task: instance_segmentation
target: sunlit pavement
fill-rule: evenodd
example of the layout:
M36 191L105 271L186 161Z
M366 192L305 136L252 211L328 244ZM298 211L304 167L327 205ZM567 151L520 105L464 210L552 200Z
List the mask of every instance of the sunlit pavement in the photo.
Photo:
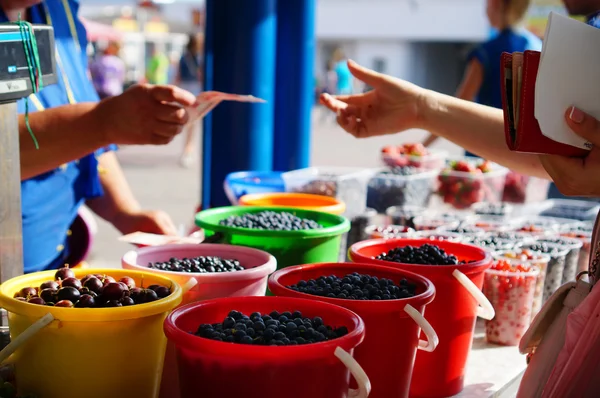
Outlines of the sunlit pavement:
M164 210L169 213L177 225L183 224L187 227L191 226L195 209L199 202L200 192L200 169L197 158L194 166L189 169L180 168L178 161L181 149L183 145L182 138L178 138L167 146L159 147L146 146L128 147L120 149L118 153L122 166L136 196L144 208ZM375 167L379 166L379 150L384 145L423 140L425 132L416 130L389 136L358 140L347 134L335 124L335 120L328 114L324 114L321 109L316 109L313 116L312 153L312 165ZM98 229L89 263L95 267L119 267L121 255L134 247L118 241L119 234L110 224L98 219ZM461 153L460 148L440 139L435 148L446 150L458 157Z

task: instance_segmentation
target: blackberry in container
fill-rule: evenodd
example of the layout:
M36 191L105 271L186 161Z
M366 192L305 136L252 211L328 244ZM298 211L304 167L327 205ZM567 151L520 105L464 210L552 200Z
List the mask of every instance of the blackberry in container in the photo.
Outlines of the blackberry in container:
M504 218L510 216L514 209L513 205L504 202L498 203L494 203L480 202L472 205L471 208L474 214L484 216L493 216L500 217Z
M394 167L386 169L380 171L369 180L367 195L367 206L376 210L380 213L384 213L389 207L396 206L408 206L427 207L434 190L438 171L436 170L423 171L416 168L408 167Z
M285 186L286 192L308 193L333 197L345 203L347 208L344 216L350 219L362 214L367 207L367 185L369 180L376 171L371 169L338 167L312 167L288 172L282 174Z
M538 242L549 243L564 247L568 250L565 260L565 264L562 281L561 283L564 284L575 280L577 274L579 259L583 243L579 240L565 237L549 236L539 237Z
M478 236L469 236L463 237L462 242L463 243L474 245L479 247L485 250L490 252L494 252L502 250L511 250L515 249L519 245L514 240L504 239L493 234L485 234Z
M393 206L387 209L386 209L385 213L388 219L388 223L392 225L401 225L409 227L415 229L414 220L415 217L423 215L428 210L424 207L412 206Z
M569 250L562 246L550 243L542 242L537 242L533 243L522 245L522 249L549 255L550 259L548 263L545 281L544 285L543 302L546 302L551 295L562 285L562 280L565 267L566 259Z
M591 251L591 242L592 232L585 232L575 229L562 231L560 235L562 236L579 240L582 244L579 257L576 275L581 272L588 271L590 259Z

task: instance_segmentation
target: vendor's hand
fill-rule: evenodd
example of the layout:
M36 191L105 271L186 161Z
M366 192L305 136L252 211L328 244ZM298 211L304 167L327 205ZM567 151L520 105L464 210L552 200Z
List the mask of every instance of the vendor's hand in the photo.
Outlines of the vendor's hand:
M115 227L122 233L125 234L136 232L141 232L173 236L177 235L177 230L172 220L168 214L162 211L138 211L140 212L125 213L118 215L113 222Z
M593 144L593 148L587 156L583 158L573 158L554 155L541 155L540 158L542 164L555 183L562 194L569 196L596 197L600 197L600 122L593 117L584 113L580 110L576 108L572 108L566 111L565 118L567 123L572 130L577 134Z
M328 94L321 94L320 102L334 112L338 113L337 121L340 126L349 133L359 138L395 133L420 126L420 110L423 105L426 90L405 81L382 74L360 66L352 61L347 61L351 73L358 79L374 89L364 94L332 96Z
M104 125L106 143L130 145L150 144L161 145L169 143L180 132L188 120L188 114L184 107L193 106L196 100L195 96L191 93L175 86L142 84L133 86L120 95L101 101L95 109L95 120Z

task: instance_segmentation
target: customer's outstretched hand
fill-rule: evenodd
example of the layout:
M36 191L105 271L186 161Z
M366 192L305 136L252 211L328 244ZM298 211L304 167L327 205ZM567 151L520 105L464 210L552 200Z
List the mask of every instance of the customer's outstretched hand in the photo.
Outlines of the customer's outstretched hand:
M576 108L572 107L565 114L565 119L570 128L577 134L593 144L593 148L585 158L573 158L554 155L541 155L540 158L542 164L555 183L562 194L569 196L596 197L600 197L600 121Z
M422 108L425 96L425 90L417 86L402 80L367 69L349 60L348 65L350 70L354 77L373 88L373 90L363 94L332 96L327 94L321 95L320 102L338 115L337 122L344 130L358 138L363 138L400 132L412 128L419 127Z

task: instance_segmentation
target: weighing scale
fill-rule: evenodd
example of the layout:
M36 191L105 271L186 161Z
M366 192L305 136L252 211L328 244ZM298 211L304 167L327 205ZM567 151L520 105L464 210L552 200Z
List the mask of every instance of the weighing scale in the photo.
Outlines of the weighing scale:
M33 93L33 89L21 31L19 25L5 24L0 26L0 283L23 274L22 218L21 207L21 189L17 101ZM32 25L37 43L43 86L57 83L55 60L54 28L44 25ZM7 327L6 311L2 310L1 325Z

